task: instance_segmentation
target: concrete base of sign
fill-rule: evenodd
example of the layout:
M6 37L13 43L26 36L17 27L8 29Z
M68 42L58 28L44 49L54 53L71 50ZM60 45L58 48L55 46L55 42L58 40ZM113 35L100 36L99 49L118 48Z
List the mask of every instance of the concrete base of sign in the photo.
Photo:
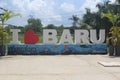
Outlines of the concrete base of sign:
M42 55L47 54L53 55L66 54L86 54L101 53L105 53L103 54L107 53L107 44L9 44L8 47L8 55L40 55L44 54Z

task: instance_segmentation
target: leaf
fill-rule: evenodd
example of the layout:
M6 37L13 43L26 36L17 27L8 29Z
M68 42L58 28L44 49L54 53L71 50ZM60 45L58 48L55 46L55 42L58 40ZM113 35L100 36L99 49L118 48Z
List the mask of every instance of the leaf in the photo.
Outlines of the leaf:
M115 24L115 23L120 16L116 14L117 15L113 14L115 13L109 12L105 14L102 14L102 18L105 17L106 17L111 21L114 26Z
M17 13L13 13L12 11L6 11L2 14L5 14L1 16L1 21L4 23L8 20L16 16L20 16L21 18L21 15Z

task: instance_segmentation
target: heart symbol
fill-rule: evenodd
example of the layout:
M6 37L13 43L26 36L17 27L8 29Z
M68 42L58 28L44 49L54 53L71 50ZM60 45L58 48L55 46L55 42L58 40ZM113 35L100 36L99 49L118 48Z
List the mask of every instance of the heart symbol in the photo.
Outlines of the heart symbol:
M39 38L37 34L35 34L33 30L28 30L24 35L24 43L27 44L34 44L38 42L39 40Z

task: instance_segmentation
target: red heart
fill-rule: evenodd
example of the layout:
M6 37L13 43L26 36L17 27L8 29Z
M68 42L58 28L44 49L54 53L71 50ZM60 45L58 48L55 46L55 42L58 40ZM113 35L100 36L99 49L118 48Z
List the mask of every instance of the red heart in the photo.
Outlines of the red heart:
M39 38L37 34L35 34L33 30L28 30L24 35L24 43L27 44L34 44L38 42L39 40Z

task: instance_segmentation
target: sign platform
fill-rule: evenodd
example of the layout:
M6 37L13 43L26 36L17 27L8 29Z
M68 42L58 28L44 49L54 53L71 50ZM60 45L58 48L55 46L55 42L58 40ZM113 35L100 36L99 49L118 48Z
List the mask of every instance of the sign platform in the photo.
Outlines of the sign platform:
M46 54L50 55L54 55L69 54L93 54L98 53L103 54L107 53L107 44L9 44L8 47L8 55L46 55Z

